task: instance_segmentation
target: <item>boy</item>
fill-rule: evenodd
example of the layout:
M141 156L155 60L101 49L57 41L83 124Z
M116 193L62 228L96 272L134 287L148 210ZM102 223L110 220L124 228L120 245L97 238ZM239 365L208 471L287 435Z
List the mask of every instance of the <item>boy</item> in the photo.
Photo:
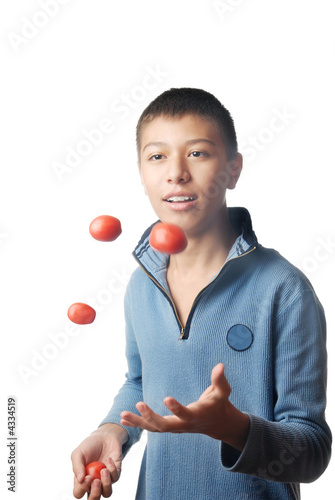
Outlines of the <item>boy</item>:
M242 169L242 158L238 151L233 121L229 113L214 96L202 90L183 88L169 90L156 98L143 112L137 127L137 140L141 181L159 220L178 224L187 234L188 246L182 253L169 256L154 251L148 243L151 227L144 233L133 254L140 265L130 279L125 298L126 330L128 370L126 381L115 399L111 410L98 429L72 453L75 477L74 496L79 499L89 490L88 500L110 496L113 484L120 475L122 459L144 429L148 430L148 442L142 463L136 500L300 499L299 483L316 480L327 467L330 456L331 434L324 418L326 375L325 320L323 310L307 278L274 250L264 248L257 241L247 209L226 207L226 189L234 189ZM84 464L94 460L102 460L106 465L101 481L85 477Z

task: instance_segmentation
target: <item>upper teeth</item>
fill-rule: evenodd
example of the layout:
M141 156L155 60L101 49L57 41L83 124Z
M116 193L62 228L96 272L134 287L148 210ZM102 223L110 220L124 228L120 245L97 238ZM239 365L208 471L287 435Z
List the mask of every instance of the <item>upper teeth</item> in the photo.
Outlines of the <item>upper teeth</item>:
M196 199L194 197L184 196L175 196L168 198L167 201L172 202L180 202L192 200Z

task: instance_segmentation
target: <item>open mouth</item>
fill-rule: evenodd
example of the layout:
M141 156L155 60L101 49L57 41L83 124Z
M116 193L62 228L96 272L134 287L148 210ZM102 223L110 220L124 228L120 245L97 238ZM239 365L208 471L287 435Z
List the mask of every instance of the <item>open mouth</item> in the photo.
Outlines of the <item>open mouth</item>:
M196 200L196 197L194 196L173 196L163 200L170 203L183 202L188 202Z

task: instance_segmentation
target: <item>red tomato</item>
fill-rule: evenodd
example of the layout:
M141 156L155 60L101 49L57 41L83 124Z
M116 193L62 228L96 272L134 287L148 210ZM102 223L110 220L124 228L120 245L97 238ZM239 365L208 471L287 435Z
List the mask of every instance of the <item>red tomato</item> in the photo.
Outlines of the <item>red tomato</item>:
M121 234L122 230L120 220L112 216L108 215L103 215L94 219L91 223L89 227L89 231L92 237L100 241L106 242L113 241Z
M69 307L68 312L68 316L71 321L77 324L88 324L93 322L96 316L96 311L90 306L86 304L82 303L74 303Z
M154 226L152 230L149 238L149 242L152 247L160 252L169 254L173 254L178 253L182 251L186 248L187 244L187 238L185 232L178 226L174 224L169 223L165 223L159 222Z
M100 476L101 470L106 468L105 464L99 461L95 461L90 463L86 466L86 475L89 475L93 477L93 480L98 479L100 480L101 478L101 474Z

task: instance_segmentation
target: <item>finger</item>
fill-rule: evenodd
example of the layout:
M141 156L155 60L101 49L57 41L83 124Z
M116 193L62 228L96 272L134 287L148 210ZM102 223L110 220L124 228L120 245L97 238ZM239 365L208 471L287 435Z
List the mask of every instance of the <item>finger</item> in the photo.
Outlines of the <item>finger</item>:
M130 425L134 427L139 427L146 430L153 432L166 432L166 419L157 414L147 405L143 402L138 402L136 405L137 410L138 410L141 416L139 416L130 412L122 412L121 415L124 419L120 421L122 425Z
M121 417L120 424L126 426L140 428L145 429L143 430L155 431L156 429L151 425L143 418L137 415L127 411L125 411L121 413Z
M139 427L142 419L137 415L131 412L127 411L124 411L120 413L121 419L120 423L123 425L134 427Z
M88 499L86 500L100 500L101 494L101 483L99 479L95 479L91 484L91 490L88 496Z
M185 422L179 418L175 415L171 415L163 416L157 414L146 405L144 403L140 403L137 407L140 412L150 428L149 430L153 430L155 432L183 432L185 428ZM188 410L179 403L173 398L166 398L170 403L172 407L175 401L175 408L177 412L179 407L181 413L184 407L186 411ZM139 406L143 404L143 407Z
M165 418L155 413L149 406L142 402L138 402L136 406L137 409L140 413L142 417L150 428L149 430L157 431L162 432L167 432L167 422Z
M79 483L75 475L74 478L74 483L73 496L78 499L82 498L85 494L86 493L90 491L92 481L92 477L91 476L87 476L85 477L83 482Z
M107 498L108 497L112 494L112 480L110 471L106 468L101 471L101 486L102 496Z
M168 397L163 400L165 405L169 410L172 413L180 419L183 420L190 420L192 416L192 411L188 408L184 406L172 397Z
M85 468L85 459L83 453L78 449L77 449L72 452L71 456L72 464L73 471L79 483L83 482L86 475Z
M121 473L122 461L122 456L117 456L113 458L112 457L108 457L105 461L106 466L110 474L112 483L115 483L119 478Z
M133 413L127 412L123 412L122 411L121 416L120 424L129 427L137 427L141 429L150 430L155 430L147 427L150 425L144 421L146 420Z
M226 398L230 395L231 389L224 372L225 370L224 364L220 363L214 367L212 371L211 378L212 386L219 391L222 396L223 394Z

